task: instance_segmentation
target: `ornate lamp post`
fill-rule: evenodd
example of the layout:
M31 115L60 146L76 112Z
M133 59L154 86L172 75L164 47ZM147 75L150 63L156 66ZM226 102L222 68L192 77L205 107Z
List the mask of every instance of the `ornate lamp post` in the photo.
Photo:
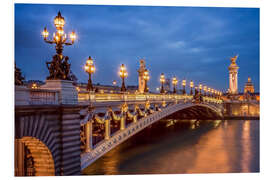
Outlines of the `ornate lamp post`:
M164 73L161 73L160 79L161 85L160 93L164 93L165 92L164 89L165 76Z
M95 74L95 67L93 63L93 60L90 55L89 58L88 58L84 67L86 72L88 73L89 77L87 86L87 90L89 91L93 91L93 88L91 76L94 72Z
M54 35L52 40L48 40L49 33L46 27L44 29L42 33L45 42L51 44L55 44L56 54L51 62L46 62L50 73L50 76L46 78L49 79L55 79L70 80L70 64L67 63L68 59L67 55L64 59L63 53L62 55L64 45L68 46L69 45L73 45L76 38L76 35L74 31L71 32L69 36L71 41L72 42L67 42L67 36L63 29L65 22L64 18L59 11L57 16L54 19L54 24L56 28L56 32L52 34Z
M204 90L204 94L206 97L207 93L207 86L205 85L203 89Z
M202 92L202 84L199 84L199 93L201 96Z
M211 88L209 86L208 88L208 96L210 97L211 96L210 91L211 93Z
M124 79L128 76L128 74L126 70L126 68L123 63L120 68L119 75L121 79L122 77L122 81L121 92L125 92L126 90L125 83Z
M212 87L211 92L211 96L214 97L214 89Z
M143 78L145 80L145 84L144 91L145 93L148 92L148 88L147 83L150 78L149 73L149 72L147 69L144 71Z
M199 94L198 93L198 88L199 87L195 86L195 95Z
M214 97L217 97L217 90L214 90L214 95L215 93Z
M183 94L186 94L185 88L186 84L186 80L182 80L183 92Z
M178 81L176 77L173 77L172 81L173 87L173 92L175 95L176 91L176 88Z
M190 95L193 95L193 90L194 84L192 80L190 82Z

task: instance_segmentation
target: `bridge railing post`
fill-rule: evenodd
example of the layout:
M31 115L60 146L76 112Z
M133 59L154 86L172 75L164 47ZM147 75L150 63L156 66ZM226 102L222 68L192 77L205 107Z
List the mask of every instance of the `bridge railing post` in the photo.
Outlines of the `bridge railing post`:
M120 130L124 130L125 128L125 122L126 116L122 116L120 122Z
M110 121L111 120L107 119L105 121L105 140L111 139L110 138Z
M85 125L85 129L86 145L85 152L89 152L93 149L92 136L92 121L88 121Z

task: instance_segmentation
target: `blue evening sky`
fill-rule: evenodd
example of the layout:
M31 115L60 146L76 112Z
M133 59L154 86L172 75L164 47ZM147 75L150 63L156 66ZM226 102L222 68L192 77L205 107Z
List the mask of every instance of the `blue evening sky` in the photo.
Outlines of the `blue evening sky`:
M65 47L63 53L70 57L71 69L80 82L87 82L88 77L82 68L89 55L94 58L97 71L93 77L94 83L111 84L114 79L120 84L118 73L119 68L122 63L126 65L129 75L126 81L127 85L137 85L138 78L139 58L145 58L147 67L150 72L149 88L154 89L159 86L159 76L162 71L167 78L175 76L181 80L185 77L188 81L192 79L196 83L202 83L214 88L226 91L228 87L228 67L230 63L229 57L239 54L237 63L240 67L239 72L239 88L242 92L244 84L250 75L255 86L255 90L259 92L259 8L237 8L161 7L131 6L105 6L83 5L59 5L15 4L15 59L17 66L21 69L27 80L44 80L49 73L44 62L49 61L55 52L54 46L45 43L41 35L42 30L46 25L51 37L55 29L53 23L54 18L60 10L66 21L65 32L69 33L74 29L78 35L78 39L73 46Z

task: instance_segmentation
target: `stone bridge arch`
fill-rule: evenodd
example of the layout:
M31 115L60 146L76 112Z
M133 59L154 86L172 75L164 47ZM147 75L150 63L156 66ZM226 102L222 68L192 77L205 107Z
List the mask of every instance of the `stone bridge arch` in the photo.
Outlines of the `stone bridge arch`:
M186 119L202 119L200 120L207 119L223 119L222 108L223 107L217 107L212 105L204 104L193 104L187 107L181 108L167 117L169 118Z
M19 138L20 143L24 145L26 150L26 156L28 165L28 167L30 162L31 167L26 169L26 175L29 176L35 175L36 176L54 176L55 174L54 160L50 151L48 147L41 141L36 138L28 136L25 136L20 139Z
M27 106L16 107L15 114L15 143L19 141L23 142L29 151L35 152L32 145L36 143L42 143L44 146L43 150L48 156L48 152L50 152L53 162L53 166L50 164L50 168L54 167L54 171L49 170L47 173L38 173L45 176L50 175L54 172L53 176L54 175L69 175L80 174L80 155L81 151L80 146L80 116L79 111L80 107L58 106ZM16 152L16 144L15 146L15 154ZM28 147L30 144L30 148ZM16 161L15 164L16 167Z
M57 128L57 124L51 124L48 120L48 115L46 116L45 114L38 112L34 113L30 112L32 113L25 113L15 116L15 138L20 141L24 143L27 148L32 152L37 152L33 154L38 154L38 148L37 146L35 151L33 145L38 144L42 145L42 150L47 149L49 153L50 152L53 163L54 173L53 175L60 175L60 166L58 154L60 153L59 136L58 138L55 132L54 132ZM52 171L51 170L46 173L44 172L36 174L34 175L51 175ZM57 119L57 116L51 115L50 114L50 118ZM16 150L15 148L15 152L16 154Z

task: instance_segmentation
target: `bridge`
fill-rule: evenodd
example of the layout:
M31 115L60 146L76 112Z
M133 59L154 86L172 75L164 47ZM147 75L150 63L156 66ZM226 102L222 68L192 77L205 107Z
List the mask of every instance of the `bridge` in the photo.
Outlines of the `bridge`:
M63 47L75 44L76 35L74 31L70 34L70 41L68 43L63 29L65 22L59 11L54 20L56 31L50 41L48 37L49 33L45 27L42 33L45 43L55 44L56 54L52 57L52 61L46 62L49 74L44 85L39 87L34 83L31 88L24 85L20 69L15 66L15 176L79 175L86 168L109 151L144 129L150 127L154 123L165 118L190 119L221 119L226 115L236 115L240 111L252 116L260 109L258 104L253 105L256 109L250 108L251 102L247 102L240 104L238 109L234 108L235 102L225 102L221 92L200 84L194 87L194 82L190 81L189 85L190 93L186 93L186 79L182 80L182 89L180 94L177 88L178 81L176 77L172 77L173 91L163 85L169 81L162 72L160 76L160 93L149 92L147 84L150 76L144 60L140 60L139 77L138 87L136 91L128 91L125 85L125 80L128 74L124 64L120 68L119 75L122 80L122 85L119 90L105 93L93 87L91 76L95 71L93 59L89 56L84 67L89 77L86 90L82 90L74 85L75 79L72 75L68 57L63 55ZM237 86L236 75L238 67L235 63L237 57L233 57L230 71L235 77L231 79L230 86L235 98L237 94Z
M198 100L194 95L180 94L155 94L151 93L139 94L124 93L118 94L91 93L81 92L76 93L77 103L73 104L65 104L59 91L47 89L32 89L16 86L15 93L15 146L16 158L15 169L18 175L72 175L80 174L84 168L90 165L109 151L137 133L148 127L152 124L166 117L174 117L186 119L222 119L223 115L223 101L218 97L202 96Z

